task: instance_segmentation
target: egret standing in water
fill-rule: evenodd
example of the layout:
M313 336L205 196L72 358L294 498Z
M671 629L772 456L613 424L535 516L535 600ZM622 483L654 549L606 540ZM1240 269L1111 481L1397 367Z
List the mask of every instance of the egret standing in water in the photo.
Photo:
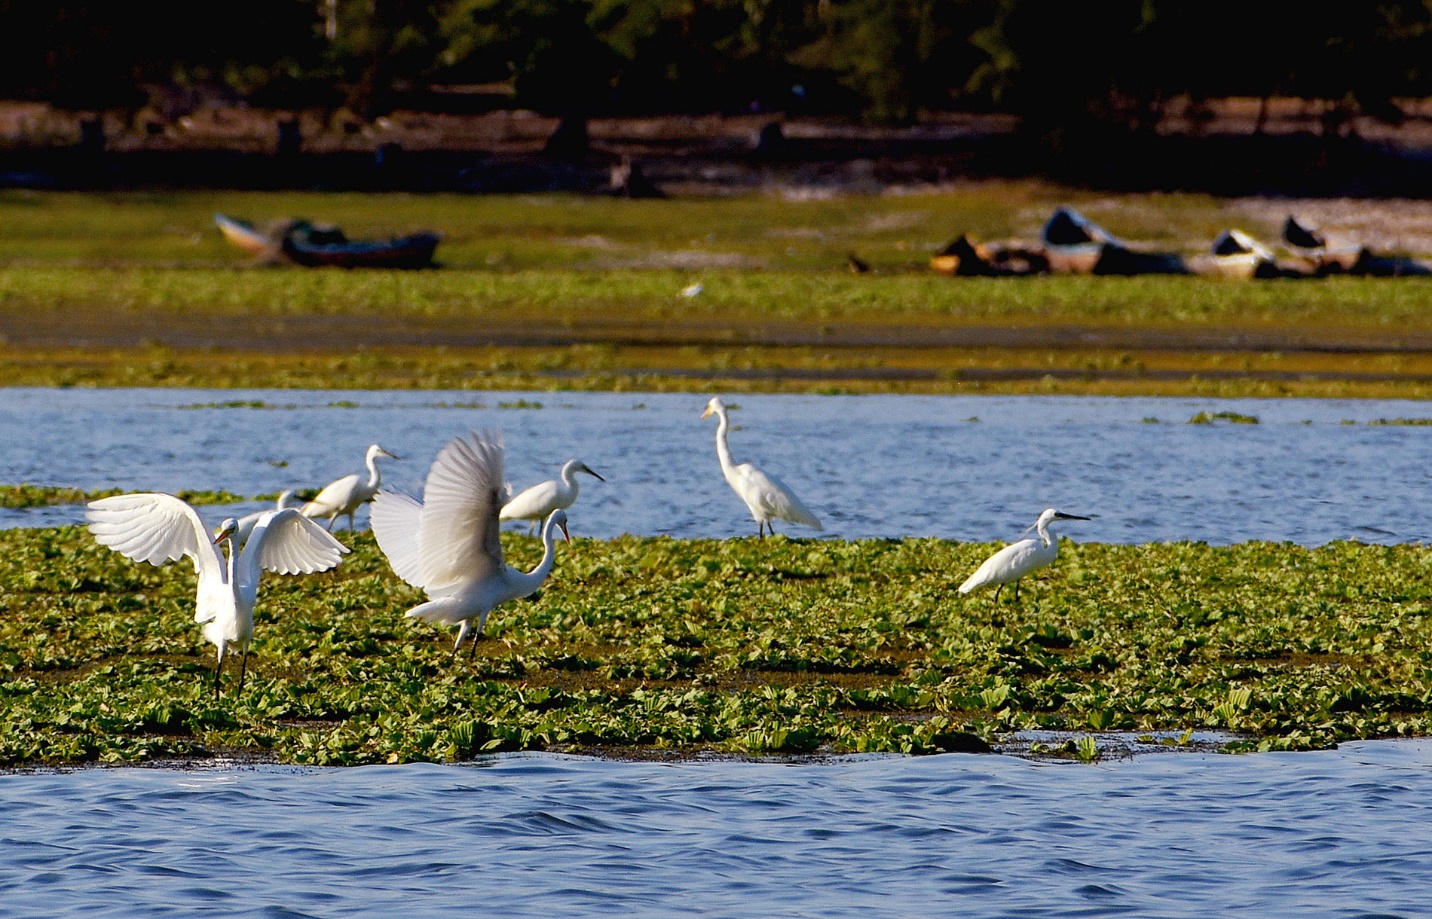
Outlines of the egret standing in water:
M460 625L453 654L473 631L472 619L478 619L473 640L474 652L491 609L504 602L528 596L537 590L551 572L555 557L554 532L559 529L570 540L565 511L553 510L542 527L543 556L534 570L524 573L505 564L499 536L499 516L503 494L503 446L499 432L471 433L453 439L439 452L428 474L422 502L400 492L382 491L376 498L370 515L374 534L395 573L404 581L425 591L430 600L405 612L409 618Z
M571 459L562 466L558 480L549 480L527 488L503 504L499 516L499 520L532 520L534 527L557 509L566 509L572 506L579 494L579 485L575 478L576 473L585 473L605 482L604 478L577 459Z
M355 473L336 480L326 486L300 510L308 518L328 518L330 532L338 516L349 516L349 531L354 530L354 514L361 505L372 500L380 487L381 477L376 461L380 457L395 459L400 458L374 443L368 448L365 459L369 475L365 481L360 474Z
M957 590L964 595L978 587L991 584L998 585L993 602L997 604L999 594L1005 584L1013 582L1015 586L1014 597L1018 601L1019 580L1031 573L1049 565L1056 559L1058 552L1058 539L1050 534L1048 528L1055 520L1087 520L1091 518L1068 514L1050 508L1043 511L1032 528L1037 530L1037 538L1024 538L1006 546L989 557Z
M758 525L758 535L763 536L767 527L774 536L773 518L783 519L819 530L823 529L822 524L795 494L780 480L749 463L733 464L728 445L729 418L727 408L719 397L712 397L702 415L703 420L713 414L717 414L716 451L726 481L744 502Z
M333 568L349 550L317 523L301 515L296 509L270 510L261 513L241 553L234 541L239 521L228 517L212 539L197 512L185 502L168 494L140 493L101 498L88 504L86 517L95 540L131 559L157 565L187 556L193 560L198 578L194 621L203 625L203 636L218 648L213 691L218 696L223 663L230 650L242 654L237 691L242 691L248 651L254 628L253 613L263 570L284 574L312 573ZM218 545L224 542L229 542L227 561Z

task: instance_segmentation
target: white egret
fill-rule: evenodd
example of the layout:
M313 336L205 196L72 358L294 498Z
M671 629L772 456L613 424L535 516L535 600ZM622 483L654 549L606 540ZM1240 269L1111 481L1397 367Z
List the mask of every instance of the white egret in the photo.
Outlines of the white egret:
M543 556L534 570L525 573L506 565L499 537L499 511L501 506L504 455L501 435L496 432L471 433L453 439L439 452L428 474L422 501L398 492L383 491L375 499L370 516L375 537L397 575L406 582L425 591L430 600L407 611L406 617L460 625L453 651L454 655L472 631L472 619L478 619L473 642L474 652L491 609L504 602L528 596L538 589L550 573L555 559L554 531L560 529L565 539L570 539L565 511L557 509L548 516L542 530Z
M822 530L822 524L795 494L775 476L764 472L750 463L733 464L728 445L729 418L727 408L719 397L712 397L702 415L703 419L714 413L719 418L716 439L716 450L723 473L729 485L745 503L758 524L758 535L763 535L767 527L774 536L772 518L778 518Z
M999 594L1004 585L1013 582L1015 586L1015 601L1018 601L1019 579L1052 563L1058 555L1058 539L1050 534L1048 528L1055 520L1087 520L1091 518L1064 513L1050 508L1043 511L1037 520L1029 529L1037 529L1037 538L1023 538L1002 548L986 560L957 590L964 595L978 587L991 584L997 585L993 603L997 603Z
M233 537L234 545L243 546L247 541L256 523L266 511L260 511L238 518L236 531ZM276 503L276 509L282 510L294 506L295 490L286 488L279 496Z
M380 487L381 476L376 462L379 457L400 458L374 443L368 448L365 459L369 475L365 481L359 473L352 474L331 482L300 510L308 518L329 518L328 528L331 532L337 517L344 515L349 516L349 530L354 530L354 514L361 505L372 500Z
M217 698L223 664L230 650L242 654L238 690L242 690L250 641L254 630L253 614L262 571L290 574L319 572L334 567L349 550L317 523L301 515L295 508L262 511L242 552L232 541L239 521L228 517L212 539L197 512L185 502L168 494L140 493L104 498L88 503L86 517L95 540L131 559L157 565L187 556L193 560L198 578L194 621L203 625L203 636L217 647L214 689ZM218 545L222 542L230 543L227 561Z
M499 520L532 520L534 527L557 509L566 509L572 506L579 494L579 485L575 478L576 473L585 473L605 482L604 478L579 460L571 459L562 466L558 480L549 480L530 487L513 497L509 497L502 506L499 516Z

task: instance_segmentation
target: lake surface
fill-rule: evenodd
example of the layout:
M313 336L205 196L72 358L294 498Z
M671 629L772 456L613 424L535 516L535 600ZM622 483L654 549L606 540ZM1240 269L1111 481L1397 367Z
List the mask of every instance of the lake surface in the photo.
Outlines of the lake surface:
M337 770L249 769L124 769L0 776L0 916L355 916L651 917L1040 916L1424 916L1432 914L1432 741L1350 743L1333 752L1258 755L1164 754L1098 765L1042 764L1000 756L877 757L798 765L728 762L662 764L605 762L545 755L505 755L471 766L418 765Z
M823 518L826 538L928 536L981 541L1012 539L1048 505L1098 519L1064 526L1063 533L1079 541L1134 543L1190 539L1222 544L1260 539L1316 545L1343 538L1384 543L1423 541L1432 531L1425 514L1432 426L1368 424L1375 420L1432 418L1432 404L1389 400L1251 400L1048 397L794 396L734 396L732 451L782 477ZM707 397L694 394L6 389L0 392L0 482L137 490L224 489L243 495L275 494L285 488L315 487L361 468L365 447L376 441L405 459L382 464L385 483L418 493L432 459L444 442L469 429L500 428L506 438L508 479L519 489L555 475L562 462L578 456L608 481L580 477L582 494L571 516L574 534L605 538L621 534L726 537L755 530L745 509L721 478L713 447L715 419L700 420ZM81 521L81 508L0 511L0 526L34 526ZM1260 424L1188 424L1196 413L1232 412L1259 418ZM260 507L247 504L206 510L213 521ZM805 535L811 531L779 525L782 531Z

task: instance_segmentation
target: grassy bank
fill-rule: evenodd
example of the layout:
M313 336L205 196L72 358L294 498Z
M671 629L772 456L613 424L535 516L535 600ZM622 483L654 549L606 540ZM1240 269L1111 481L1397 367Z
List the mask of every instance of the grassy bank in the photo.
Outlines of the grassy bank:
M1246 204L1192 195L1090 196L1034 183L987 183L928 193L796 200L771 196L655 201L542 196L246 194L100 195L0 192L0 385L368 387L1163 394L1432 397L1432 282L1415 279L1227 282L1195 277L1125 278L948 279L929 272L928 257L957 234L1033 236L1054 205L1070 200L1125 237L1185 252L1231 224L1271 237ZM304 215L340 223L354 236L373 237L427 227L444 233L439 270L411 273L252 268L211 226L216 209L257 219ZM857 253L873 270L856 276L845 267L848 253Z
M253 755L285 762L337 764L462 759L491 750L544 749L636 755L664 751L750 755L967 749L1021 728L1152 731L1213 727L1248 735L1235 749L1303 749L1355 738L1427 734L1432 728L1432 552L1341 543L1309 551L1289 544L1107 546L1066 544L1057 565L1024 586L1020 605L991 606L989 594L960 597L954 589L993 547L931 540L869 541L582 539L561 547L555 575L538 599L500 607L475 658L449 659L451 633L401 618L420 596L395 578L366 533L336 572L265 580L247 688L214 702L209 689L212 652L191 621L194 576L188 564L155 569L100 548L80 529L0 532L0 764L131 762L166 756ZM509 554L519 566L535 563L536 541L508 533Z

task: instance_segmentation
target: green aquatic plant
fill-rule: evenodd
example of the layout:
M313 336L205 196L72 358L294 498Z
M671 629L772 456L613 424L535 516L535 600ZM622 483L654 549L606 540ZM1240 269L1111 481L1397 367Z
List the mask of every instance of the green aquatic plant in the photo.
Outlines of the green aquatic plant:
M422 595L396 578L367 532L352 536L353 553L332 573L266 580L244 693L213 702L210 651L192 626L193 574L185 565L155 569L104 550L80 527L0 532L0 764L14 765L229 755L317 765L458 760L497 750L535 749L617 755L726 753L757 756L861 751L919 753L978 748L1015 731L1123 731L1186 737L1207 726L1238 732L1227 750L1307 749L1359 738L1432 735L1432 549L1339 542L1309 550L1286 543L1106 545L1064 543L1060 563L1026 580L1019 605L964 600L955 587L996 546L927 539L810 542L780 536L763 540L576 539L560 548L554 573L538 598L498 608L474 657L451 658L451 636L402 619ZM530 569L541 552L537 540L509 532L502 536L510 564Z
M1211 413L1200 411L1189 419L1188 424L1211 424L1220 420L1235 424L1258 424L1259 420L1256 416L1246 415L1230 411L1223 411Z

